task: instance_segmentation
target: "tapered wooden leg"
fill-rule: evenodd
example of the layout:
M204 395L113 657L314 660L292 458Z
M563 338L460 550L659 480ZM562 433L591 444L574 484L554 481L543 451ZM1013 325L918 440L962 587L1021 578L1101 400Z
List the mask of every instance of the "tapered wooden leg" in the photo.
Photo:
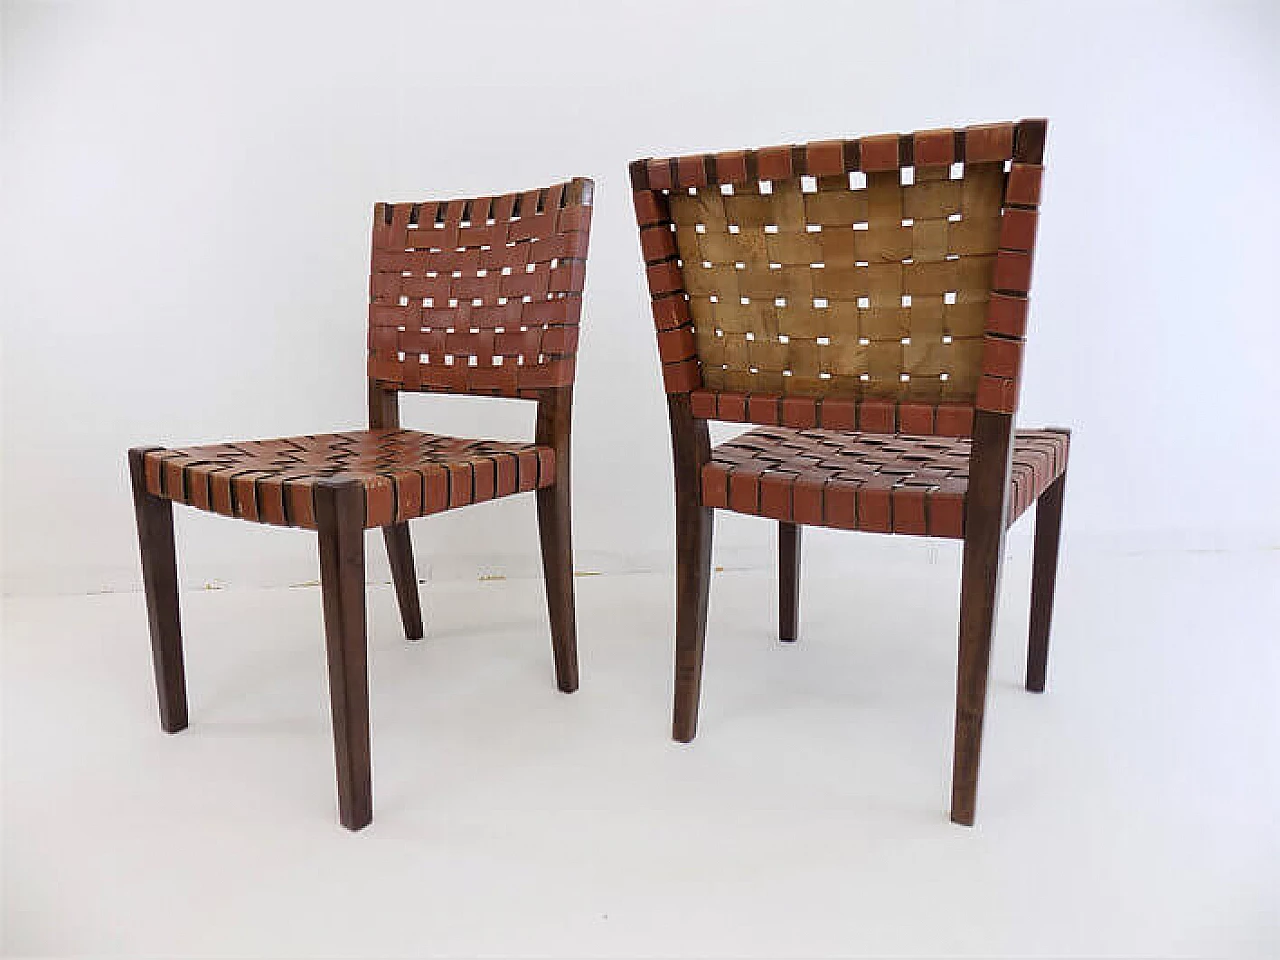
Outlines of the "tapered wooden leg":
M419 590L408 522L382 527L390 567L407 640L421 640L424 634Z
M539 489L536 495L541 551L558 689L567 693L577 690L579 683L578 674L571 524L570 451L572 412L572 387L561 387L543 391L539 398L535 424L535 439L538 444L552 447L555 452L555 481L552 486Z
M693 417L688 394L675 394L668 397L674 466L676 521L676 639L673 738L681 742L690 742L696 736L708 606L714 513L712 509L701 505L701 472L710 455L709 434L706 421Z
M979 546L966 544L963 563L961 613L951 819L958 824L972 825L974 821L991 643L994 631L999 578L999 555Z
M802 529L800 525L782 522L778 524L779 542L779 637L782 642L794 642L798 637L798 614Z
M408 640L420 640L424 633L419 592L408 523L399 523L383 527L383 533L406 636ZM371 429L398 429L400 424L399 416L398 393L394 390L387 390L375 381L369 381L369 420Z
M578 671L571 529L571 502L567 472L559 476L556 485L539 490L536 496L542 560L558 689L568 694L578 689Z
M188 726L188 710L180 619L176 561L171 502L147 492L143 458L147 448L129 450L128 455L140 549L154 670L162 729L173 734Z
M1055 591L1066 476L1065 471L1040 496L1036 508L1029 640L1026 679L1026 690L1043 693L1046 683L1048 651Z
M673 738L681 742L690 742L696 736L709 595L710 567L713 530L713 510L694 504L677 506L677 593L675 691Z
M332 718L341 824L352 830L360 829L372 820L372 794L370 758L365 595L365 567L363 525L363 490L358 482L336 480L319 482L315 489L315 511L317 524Z
M1008 481L1012 447L1012 417L980 411L975 415L973 452L970 467L970 486L967 496L961 594L957 694L951 812L952 822L972 826L974 820L991 646L995 628L1007 510Z

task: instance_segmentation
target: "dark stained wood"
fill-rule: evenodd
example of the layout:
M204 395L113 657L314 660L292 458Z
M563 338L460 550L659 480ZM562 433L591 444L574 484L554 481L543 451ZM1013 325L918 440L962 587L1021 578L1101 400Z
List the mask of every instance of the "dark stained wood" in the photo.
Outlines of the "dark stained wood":
M1065 471L1041 495L1036 507L1030 620L1026 681L1026 690L1033 692L1044 692L1046 684L1048 653L1055 592L1066 477Z
M382 528L388 559L407 640L421 640L424 634L419 589L412 547L409 524L405 522L386 526Z
M1012 447L1012 415L977 410L974 423L973 446L966 511L961 596L958 670L951 814L952 822L972 826L974 819L992 636L995 628L1008 497Z
M779 586L779 639L784 642L795 642L798 637L798 613L801 558L802 526L792 523L780 522L778 526L779 544L778 556Z
M356 831L372 820L372 791L370 757L365 594L365 568L363 522L363 489L358 482L333 479L317 482L315 499L332 718L341 824Z
M399 395L396 391L383 389L374 381L369 381L368 388L369 424L371 429L396 429L400 428L399 403Z
M188 727L188 711L180 617L172 506L169 500L147 493L143 457L148 448L134 448L128 453L152 650L152 655L162 729L172 734Z
M1021 163L1042 164L1047 134L1047 118L1031 118L1018 122L1015 129L1013 160Z
M570 476L570 444L572 409L572 386L544 390L538 402L534 442L555 449L555 484L537 490L536 497L541 551L558 689L569 694L579 688L573 571Z
M421 640L424 633L420 594L408 522L383 527L383 535L406 638L410 640ZM399 406L399 394L395 391L382 390L375 382L369 382L369 425L371 429L396 429L400 427Z
M673 727L673 738L681 742L690 742L696 735L710 583L710 566L714 521L712 508L702 506L700 493L701 471L711 452L707 421L693 417L688 394L671 394L668 398L675 478L677 563L675 689Z

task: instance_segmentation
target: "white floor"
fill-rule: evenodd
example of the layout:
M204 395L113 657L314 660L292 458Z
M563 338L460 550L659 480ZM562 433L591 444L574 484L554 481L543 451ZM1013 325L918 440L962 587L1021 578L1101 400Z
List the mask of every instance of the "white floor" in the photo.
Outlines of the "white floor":
M811 569L804 584L802 643L786 648L773 641L774 583L765 573L717 573L713 588L701 736L690 748L668 740L671 580L659 575L578 578L583 688L571 697L554 691L540 584L523 580L427 587L429 640L403 644L389 586L370 589L376 822L357 835L336 826L317 589L218 591L184 594L192 727L176 737L158 731L140 595L7 600L4 661L3 942L7 955L212 957L655 956L1280 957L1280 652L1275 645L1280 552L1094 557L1076 549L1063 573L1048 695L1021 691L1027 584L1026 556L1017 550L1008 570L992 685L977 829L955 827L946 820L957 590L955 553L930 564L892 560L840 579Z

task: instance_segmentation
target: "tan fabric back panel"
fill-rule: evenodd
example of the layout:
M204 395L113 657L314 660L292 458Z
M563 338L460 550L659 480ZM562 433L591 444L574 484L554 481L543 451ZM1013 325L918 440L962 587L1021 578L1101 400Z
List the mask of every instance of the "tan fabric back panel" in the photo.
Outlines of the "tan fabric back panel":
M984 329L1000 235L1006 164L996 161L732 184L712 184L671 190L669 204L705 389L786 396L893 399L904 402L974 402L981 374Z

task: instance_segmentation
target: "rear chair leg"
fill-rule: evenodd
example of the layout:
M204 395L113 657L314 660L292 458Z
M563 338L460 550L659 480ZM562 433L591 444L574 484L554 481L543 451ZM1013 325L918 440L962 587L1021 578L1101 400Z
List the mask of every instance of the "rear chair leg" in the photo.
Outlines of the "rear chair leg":
M383 534L407 640L421 640L424 633L419 593L408 522L383 526ZM369 382L369 421L371 430L396 430L400 427L398 391L385 389L374 380Z
M541 552L558 689L567 693L576 691L579 686L573 568L571 518L571 460L572 386L544 390L539 399L535 422L535 442L554 449L555 459L554 483L537 490L536 498Z
M703 506L701 487L702 471L710 456L709 433L706 420L693 417L689 394L673 394L667 397L673 453L677 558L676 569L676 640L673 738L681 742L690 742L696 736L708 606L714 515L713 508Z
M1066 476L1065 471L1042 494L1036 506L1030 624L1026 681L1026 690L1033 692L1044 692L1046 683L1048 651L1055 591Z
M979 536L965 541L962 581L959 651L951 816L953 822L971 827L974 822L990 655L998 599L1002 538L997 536L987 538Z
M972 827L974 820L991 647L996 620L1004 536L1007 524L1008 498L1013 436L1012 415L979 410L975 415L970 470L970 485L966 497L960 615L959 647L951 812L952 822Z
M782 522L778 524L779 538L779 637L782 642L795 642L798 637L798 612L801 553L802 527L797 524Z
M128 457L135 509L154 667L162 729L170 733L181 731L189 724L180 618L175 548L171 501L147 492L143 457L149 448L137 448L129 451Z
M372 820L372 802L366 636L364 526L364 490L356 481L327 480L318 482L314 489L332 718L341 824L355 831L365 826Z
M677 593L675 690L673 738L681 742L691 742L696 735L708 607L713 528L713 509L701 506L695 502L677 502Z
M579 685L576 640L576 625L572 557L571 506L567 470L557 477L555 485L538 490L536 498L542 559L558 689L567 693L576 691Z
M382 528L390 566L406 637L410 641L422 640L424 633L421 605L409 526L406 522L389 525Z

